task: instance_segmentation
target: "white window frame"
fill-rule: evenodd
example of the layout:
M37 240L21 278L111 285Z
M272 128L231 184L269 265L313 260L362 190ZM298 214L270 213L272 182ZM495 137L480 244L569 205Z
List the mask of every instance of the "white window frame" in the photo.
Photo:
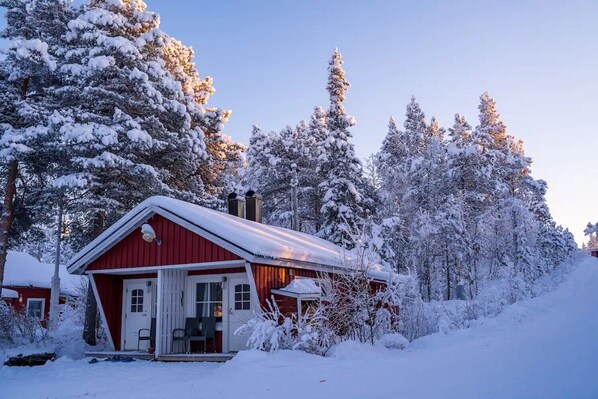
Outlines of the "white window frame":
M252 298L251 285L248 283L242 282L240 283L235 285L230 288L234 291L232 293L234 297L233 303L229 305L233 310L251 310ZM241 308L239 309L236 308L237 302L236 295L237 293L235 289L235 287L240 285L242 286L246 285L247 287L247 291L243 290L239 292L237 292L241 294L241 300L239 301L241 305ZM243 294L249 294L249 299L245 300L243 297ZM248 309L243 309L243 305L248 303L249 307Z
M230 306L228 298L229 298L229 284L230 278L237 277L247 277L247 273L232 273L228 274L191 275L187 275L187 282L185 294L185 318L195 317L196 283L222 282L223 300L223 313L222 322L216 322L216 331L222 331L222 347L223 353L228 353L228 320L229 312L228 310ZM226 281L223 280L226 276Z
M29 310L30 302L35 301L41 301L41 310L39 320L44 320L45 312L45 298L27 298L26 310L28 316L29 314Z

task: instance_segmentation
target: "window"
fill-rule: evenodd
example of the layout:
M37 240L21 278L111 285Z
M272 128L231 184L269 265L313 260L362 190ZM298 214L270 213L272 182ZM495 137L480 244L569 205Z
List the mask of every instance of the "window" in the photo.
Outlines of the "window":
M143 312L144 298L144 290L142 289L133 289L131 292L131 312Z
M217 321L222 321L222 316L223 312L222 309L223 305L222 300L222 282L203 282L196 284L196 300L195 304L196 308L196 317L216 317Z
M27 301L27 315L41 320L44 318L44 310L45 300L42 298L29 298Z
M247 284L239 284L234 287L235 295L235 310L250 310L250 286Z

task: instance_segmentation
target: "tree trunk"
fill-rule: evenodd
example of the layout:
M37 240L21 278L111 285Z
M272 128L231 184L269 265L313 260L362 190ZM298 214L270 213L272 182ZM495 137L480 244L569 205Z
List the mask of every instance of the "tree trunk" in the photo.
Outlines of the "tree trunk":
M452 299L450 297L451 290L450 292L450 285L451 281L450 280L451 276L450 271L450 263L448 251L446 253L446 280L447 284L446 289L447 289L446 294L446 299L448 300Z
M4 194L4 207L1 221L0 222L0 297L2 290L5 266L14 217L14 200L16 196L16 180L18 176L18 161L15 159L9 161L7 168L7 179ZM25 78L21 85L20 96L23 101L26 97L29 85L29 78Z
M63 199L61 194L58 200L57 228L56 235L55 252L54 273L52 280L50 302L50 321L49 326L51 331L55 331L57 326L58 312L59 302L60 284L59 267L60 263L61 243L63 208Z
M8 172L4 195L4 210L0 224L0 291L1 293L4 276L4 272L8 249L12 226L14 219L14 201L16 194L16 181L18 173L18 160L11 160L8 165Z
M84 341L90 345L96 345L96 331L98 323L98 309L96 300L90 280L88 284L85 313L85 319L83 335ZM105 216L105 212L99 212L95 215L93 234L94 238L100 235L104 228Z

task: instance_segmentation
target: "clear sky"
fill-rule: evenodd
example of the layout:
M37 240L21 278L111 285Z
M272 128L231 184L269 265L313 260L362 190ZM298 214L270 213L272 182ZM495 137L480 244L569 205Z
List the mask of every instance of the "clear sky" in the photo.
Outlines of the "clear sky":
M149 9L161 14L163 30L195 49L197 66L201 75L212 75L217 90L209 104L234 111L225 131L235 139L247 144L253 123L267 130L277 130L309 117L315 105L327 106L326 80L328 60L335 46L343 53L348 80L353 84L347 96L346 110L357 118L358 124L352 130L357 153L362 158L378 150L387 129L388 118L392 115L402 124L406 104L414 94L428 117L435 116L444 127L451 126L454 113L464 114L475 126L479 94L487 90L496 100L499 111L511 134L524 141L527 155L533 157L533 176L549 181L548 202L556 221L571 229L580 243L584 239L582 231L588 221L598 222L598 129L595 117L598 111L598 1L362 1L302 0L242 1L146 0Z
M496 100L499 111L511 134L525 141L526 155L533 157L533 176L549 181L548 202L556 221L571 229L580 243L584 239L582 231L588 221L598 221L598 71L598 1L288 1L238 1L210 2L190 0L147 0L149 8L161 13L163 30L195 49L197 66L201 74L212 76L217 91L209 103L234 111L225 131L235 139L247 144L253 123L267 130L276 130L309 117L314 105L327 105L326 82L328 58L336 46L344 56L347 77L352 84L345 107L359 122L352 130L357 153L361 158L377 151L385 134L389 116L393 115L402 124L405 106L413 93L428 116L436 116L444 127L451 126L454 113L463 113L475 126L479 94L487 90Z

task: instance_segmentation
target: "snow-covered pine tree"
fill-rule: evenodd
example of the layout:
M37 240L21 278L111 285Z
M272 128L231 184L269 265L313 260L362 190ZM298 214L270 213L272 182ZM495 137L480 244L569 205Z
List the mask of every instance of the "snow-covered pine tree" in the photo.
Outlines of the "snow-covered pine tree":
M77 237L84 242L118 218L122 213L150 195L161 193L196 201L204 195L201 179L193 179L199 157L206 156L202 131L192 126L189 97L193 93L183 91L184 78L177 79L168 71L166 59L163 50L169 38L159 30L159 16L147 10L142 0L123 1L92 0L83 5L81 13L69 23L60 71L64 86L54 94L60 112L54 118L58 130L69 149L70 165L59 179L77 193L72 212L94 222L75 228Z
M384 139L380 150L376 155L376 164L381 181L380 194L384 208L383 214L388 215L393 214L406 190L406 176L410 163L410 159L411 155L407 147L406 138L403 133L399 131L395 120L392 116L389 121L388 131Z
M15 224L23 226L23 219L31 220L32 204L39 195L25 195L22 184L17 182L34 181L32 192L38 193L47 188L49 170L61 159L55 139L48 128L46 119L53 109L53 105L49 100L49 95L56 87L58 80L55 73L57 64L56 51L60 46L61 38L65 31L67 22L71 15L70 2L61 0L57 1L45 0L0 0L0 7L5 8L6 26L0 36L6 41L3 52L4 56L0 63L0 89L2 100L0 119L0 156L2 160L4 194L3 213L0 225L0 289L2 284L5 260L15 220L15 199L19 199L22 219Z
M343 63L342 56L336 48L330 61L328 69L329 73L327 88L330 98L330 105L327 115L328 138L323 144L320 166L318 170L326 178L321 184L321 188L324 193L322 209L322 226L318 234L322 237L349 250L355 246L354 237L363 227L368 217L368 213L372 211L373 201L368 195L362 174L362 166L360 161L355 155L353 145L350 141L351 135L348 128L355 124L355 119L346 113L342 104L350 84L345 77L345 72L342 67Z
M223 133L223 127L229 116L231 111L206 106L209 98L215 91L211 77L201 78L195 66L193 49L171 37L167 37L162 52L166 68L181 85L186 98L187 110L191 118L191 129L197 132L199 137L204 137L205 151L197 151L189 154L188 160L196 164L196 170L192 175L184 176L177 180L183 185L181 188L194 196L188 200L215 208L224 208L226 196L235 189L237 171L242 165L242 154L244 147Z

